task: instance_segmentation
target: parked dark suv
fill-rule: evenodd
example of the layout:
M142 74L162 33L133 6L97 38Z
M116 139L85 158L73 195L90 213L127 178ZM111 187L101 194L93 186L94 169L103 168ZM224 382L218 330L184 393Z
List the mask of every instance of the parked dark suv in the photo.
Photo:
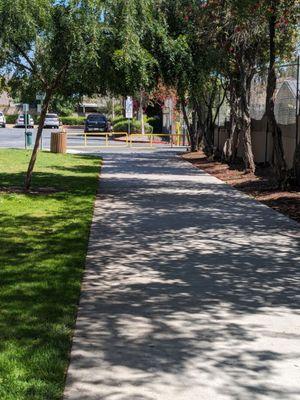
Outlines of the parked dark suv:
M98 114L89 114L85 121L85 132L110 132L110 124L106 117L104 115Z

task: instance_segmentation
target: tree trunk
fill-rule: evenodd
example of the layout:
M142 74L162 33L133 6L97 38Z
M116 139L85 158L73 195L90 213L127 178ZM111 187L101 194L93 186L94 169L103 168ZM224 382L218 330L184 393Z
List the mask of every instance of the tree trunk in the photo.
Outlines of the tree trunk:
M234 87L234 83L231 79L230 90L230 95L229 99L230 109L229 132L229 137L226 142L224 148L223 154L224 156L224 160L230 164L234 164L236 162L239 143L239 138L240 130L238 126L238 103L236 95L236 91Z
M53 90L49 88L46 92L46 96L43 102L43 105L40 118L35 142L30 161L28 167L26 176L25 181L25 190L27 191L29 190L31 185L32 175L36 160L38 151L40 146L40 142L44 124L45 119L48 108L52 95Z
M251 120L249 106L250 99L250 95L251 81L249 82L250 78L246 79L245 86L243 89L241 98L242 102L241 107L242 114L241 123L241 132L243 143L243 158L246 172L255 172L255 165L253 152L252 148L251 127Z
M274 158L273 167L276 174L279 186L283 188L287 186L288 174L287 165L285 160L282 139L282 133L276 121L274 109L276 86L277 80L275 67L276 53L276 19L277 21L276 15L275 2L271 2L275 12L269 17L269 64L266 99L266 112L268 120L268 124L269 132L271 132L273 140L273 146Z
M299 186L300 186L300 145L299 143L296 147L294 158L294 168L296 184Z
M255 172L255 168L254 157L252 147L251 128L250 105L250 92L253 75L250 65L248 68L243 65L243 61L240 64L240 78L238 84L239 114L238 116L240 132L240 136L242 140L243 148L243 158L246 172Z
M207 109L208 114L205 126L204 138L205 142L204 151L205 152L207 156L212 156L214 151L214 137L215 125L213 119L212 113L212 109Z
M243 158L246 172L255 172L255 165L253 153L252 148L251 127L251 120L249 115L245 113L242 119L243 121L242 129L241 130L243 142Z
M145 127L144 120L143 103L143 93L141 90L140 95L140 111L139 109L140 115L141 127L141 131L142 135L145 135Z
M239 127L237 123L235 123L234 126L234 131L233 129L232 135L229 140L228 147L228 157L227 162L232 165L236 163L237 161L237 156L239 144L240 136L240 131Z
M183 114L183 116L188 132L190 144L190 148L191 152L193 152L197 151L197 146L196 133L193 124L190 124L186 109L185 103L185 99L181 99L181 106Z

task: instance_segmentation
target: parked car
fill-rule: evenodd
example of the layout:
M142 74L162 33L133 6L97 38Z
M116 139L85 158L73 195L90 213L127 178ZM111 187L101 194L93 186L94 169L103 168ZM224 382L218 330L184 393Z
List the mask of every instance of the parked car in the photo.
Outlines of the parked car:
M104 115L100 114L89 114L85 121L85 132L110 132L111 130L110 124L106 117Z
M4 115L3 112L0 112L0 126L4 128L6 127L6 120Z
M58 115L53 113L54 114L46 114L45 120L44 123L44 128L54 128L58 129L60 125L60 123Z
M20 114L17 119L15 123L15 127L20 128L24 128L25 126L25 116L24 114ZM34 128L34 121L31 115L29 114L27 114L27 122L28 120L27 127L30 128Z

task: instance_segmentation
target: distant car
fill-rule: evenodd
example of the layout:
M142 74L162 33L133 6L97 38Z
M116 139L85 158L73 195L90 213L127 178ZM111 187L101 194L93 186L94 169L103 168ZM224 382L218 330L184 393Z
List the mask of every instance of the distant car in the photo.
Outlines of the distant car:
M6 120L4 115L3 112L0 112L0 126L4 128L6 127Z
M17 119L15 123L15 127L20 128L24 128L25 126L25 118L24 114L20 114ZM27 114L27 122L28 120L27 127L30 128L34 128L34 121L30 114Z
M54 128L58 129L60 125L60 123L59 118L57 114L46 114L45 120L44 123L44 128Z
M85 132L110 132L111 128L109 122L105 116L101 114L89 114L85 121Z

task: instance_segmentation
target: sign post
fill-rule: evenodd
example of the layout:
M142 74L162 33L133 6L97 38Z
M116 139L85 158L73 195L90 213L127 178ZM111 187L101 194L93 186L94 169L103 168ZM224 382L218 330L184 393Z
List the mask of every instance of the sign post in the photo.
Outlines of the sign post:
M125 115L128 120L128 133L130 136L131 131L130 124L133 117L133 104L132 97L128 96L125 102Z
M28 118L29 104L24 103L23 106L24 119L25 133L25 149L27 149L27 132L28 122Z
M45 98L45 93L41 92L40 92L36 94L36 101L40 103L37 103L37 113L40 114L41 114L42 107L42 103ZM40 146L41 146L41 150L43 150L43 133L42 131Z

